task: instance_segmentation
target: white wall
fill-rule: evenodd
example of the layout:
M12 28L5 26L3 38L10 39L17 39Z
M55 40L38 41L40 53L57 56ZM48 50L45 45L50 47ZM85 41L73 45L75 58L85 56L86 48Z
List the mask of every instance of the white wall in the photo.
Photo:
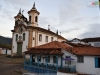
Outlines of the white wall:
M17 33L14 34L13 39L13 48L12 49L13 53L17 53L17 43L16 38L16 34L18 34L18 39L20 35L21 37L22 35L22 39L23 43L22 44L22 52L27 51L28 44L28 40L29 32L27 31L25 32L24 32L21 34ZM26 33L25 34L25 41L23 41L23 35L23 33Z
M17 51L17 47L16 36L17 33L16 32L13 36L13 44L12 53L16 53Z
M75 66L77 62L77 57L74 55L64 50L61 51L64 53L63 58L66 58L66 56L72 56L70 57L76 60L71 60L71 65L69 65L69 66ZM68 64L65 64L65 60L63 60L63 66L68 66L68 65Z
M76 64L76 68L77 72L81 73L92 74L96 75L100 75L100 68L95 68L95 60L94 56L84 56L84 63L78 63Z
M57 42L57 39L58 38L53 35L49 35L42 33L39 32L38 35L41 34L42 34L42 41L39 41L39 35L38 38L38 46L46 43L51 42L51 37L53 37L53 41L55 41L56 40ZM48 36L48 42L45 41L45 36Z
M1 50L1 54L6 54L6 49L5 48ZM7 55L11 55L11 50L7 49Z
M100 47L100 42L89 42L87 43L92 45L90 46ZM97 44L97 46L94 45Z
M57 70L57 75L77 75L77 73L68 73L58 72Z
M22 50L22 52L27 51L28 45L28 37L29 39L28 35L29 37L29 32L27 31L25 32L24 32L21 34L25 33L25 41L23 41Z

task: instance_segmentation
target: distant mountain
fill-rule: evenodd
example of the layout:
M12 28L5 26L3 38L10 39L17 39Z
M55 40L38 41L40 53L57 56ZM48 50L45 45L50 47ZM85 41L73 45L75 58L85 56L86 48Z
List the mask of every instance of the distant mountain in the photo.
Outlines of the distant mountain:
M5 36L0 36L0 48L4 48L9 49L11 50L12 46L12 38L4 37Z
M12 38L11 38L0 36L0 44L7 44L11 45L12 43Z

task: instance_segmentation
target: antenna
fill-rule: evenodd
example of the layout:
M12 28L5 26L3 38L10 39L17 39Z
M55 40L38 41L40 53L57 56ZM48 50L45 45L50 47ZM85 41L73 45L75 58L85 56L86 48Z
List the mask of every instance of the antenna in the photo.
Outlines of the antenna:
M50 30L50 25L48 25L48 30Z

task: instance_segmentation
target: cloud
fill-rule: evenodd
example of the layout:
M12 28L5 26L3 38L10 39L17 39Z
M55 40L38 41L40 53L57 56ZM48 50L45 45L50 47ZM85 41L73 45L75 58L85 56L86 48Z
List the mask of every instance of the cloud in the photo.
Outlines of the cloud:
M90 24L88 30L83 33L84 34L79 35L80 38L84 38L95 37L100 37L100 24L96 23L94 24Z
M65 22L70 20L70 19L75 17L79 15L79 11L84 7L82 3L82 0L70 0L69 2L66 0L64 0L62 6L61 3L58 7L59 15L60 20L60 24L65 23Z
M85 17L76 17L78 18L74 18L71 22L76 23L80 23L84 22L87 18Z

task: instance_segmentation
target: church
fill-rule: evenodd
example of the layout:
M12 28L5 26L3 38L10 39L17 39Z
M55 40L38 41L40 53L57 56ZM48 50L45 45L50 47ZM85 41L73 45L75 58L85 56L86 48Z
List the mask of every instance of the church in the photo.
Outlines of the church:
M47 29L42 28L38 26L38 19L40 12L36 9L35 4L34 2L32 9L31 7L31 10L28 11L29 18L27 19L23 14L21 10L22 9L20 9L18 14L14 17L15 19L15 25L13 30L11 30L12 34L12 55L21 55L30 48L38 46L44 44L54 41L60 41L58 42L66 41L66 39L60 35L58 34L58 30L56 33L52 32L49 28Z

